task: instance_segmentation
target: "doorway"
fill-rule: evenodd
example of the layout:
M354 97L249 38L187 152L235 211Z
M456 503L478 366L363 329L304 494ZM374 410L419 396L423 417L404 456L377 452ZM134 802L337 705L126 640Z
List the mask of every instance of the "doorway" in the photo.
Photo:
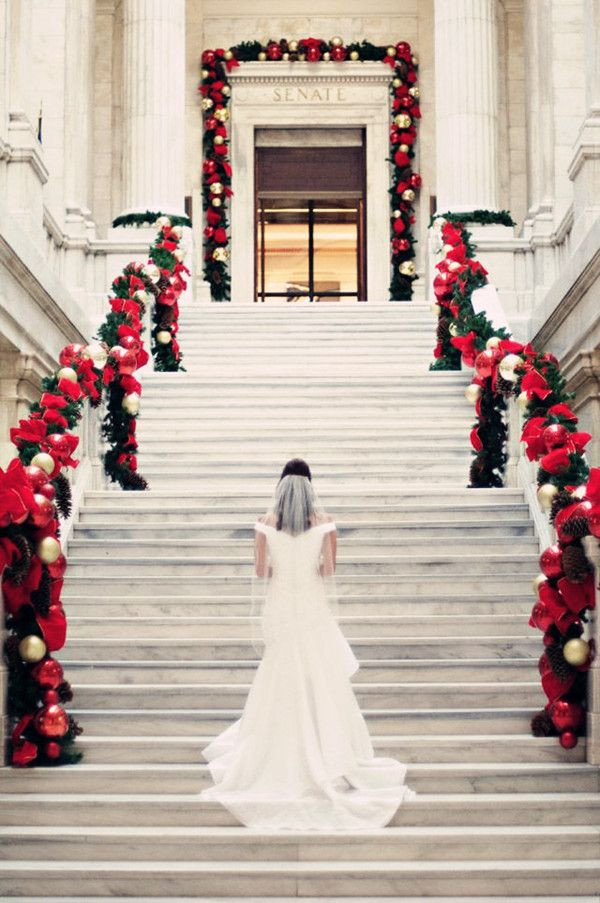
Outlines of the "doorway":
M262 303L275 300L318 302L338 302L344 299L366 301L365 206L365 179L364 134L362 129L318 130L271 130L257 130L255 153L255 301Z

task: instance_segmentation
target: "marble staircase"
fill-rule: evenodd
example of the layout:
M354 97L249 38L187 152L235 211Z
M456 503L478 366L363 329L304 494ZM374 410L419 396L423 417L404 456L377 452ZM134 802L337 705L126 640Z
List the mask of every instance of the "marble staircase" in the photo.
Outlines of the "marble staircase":
M84 763L63 769L0 770L0 897L33 901L219 899L407 900L596 900L600 882L600 773L585 762L585 741L565 752L554 738L532 738L529 718L544 702L538 679L539 633L527 627L539 546L523 493L516 489L466 489L472 409L463 397L467 373L428 373L435 324L425 304L381 306L303 305L185 308L180 325L187 373L146 375L139 429L141 470L152 485L147 493L88 492L70 546L64 602L69 614L69 639L60 657L76 695L71 709L83 727ZM420 795L399 809L390 826L377 832L320 834L249 832L217 805L198 802L197 795L209 779L201 751L207 740L239 715L256 667L248 615L254 519L265 508L284 461L294 455L308 459L319 494L338 525L342 627L361 661L355 687L378 752L409 762L408 782Z

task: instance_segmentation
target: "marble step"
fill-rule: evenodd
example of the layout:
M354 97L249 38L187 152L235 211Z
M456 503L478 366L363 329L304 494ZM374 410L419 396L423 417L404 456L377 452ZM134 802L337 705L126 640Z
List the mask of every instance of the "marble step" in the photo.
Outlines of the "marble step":
M138 637L176 637L251 638L260 628L258 617L224 615L187 617L179 614L169 617L156 614L144 617L143 622L138 613L128 616L123 614L110 616L103 610L92 616L82 616L77 607L69 603L69 638L118 637L133 633ZM446 637L470 639L476 644L479 637L531 636L531 629L528 624L529 613L525 609L522 614L482 616L462 615L437 615L339 616L339 625L346 638L400 638L406 635L418 635L423 638L442 635Z
M272 468L249 468L247 474L241 475L239 469L215 468L203 464L201 452L172 455L139 451L138 457L140 469L150 481L154 480L154 489L172 486L177 490L182 484L192 490L219 492L224 489L235 490L242 496L249 483L268 492L274 491L282 465ZM412 477L441 485L453 480L458 486L467 484L470 461L467 448L464 453L439 461L421 460L411 468L407 462L401 462L389 469L345 470L341 467L319 478L315 484L318 493L322 484L326 480L328 491L343 492L351 479L353 488L359 488L363 485L371 489L398 491ZM288 457L282 456L282 462Z
M4 794L0 795L0 823L4 826L141 826L232 826L237 824L232 815L218 804L205 802L186 794ZM391 821L392 826L432 826L439 827L462 826L590 826L597 827L600 814L600 794L594 793L498 793L420 794L416 799L402 803Z
M338 579L348 580L355 576L395 575L400 579L432 576L443 572L447 577L467 575L471 577L492 574L495 578L507 574L536 574L539 556L532 552L486 555L483 548L479 554L462 554L453 556L447 553L428 556L414 554L410 551L386 555L373 552L363 556L345 554L343 547L337 557L336 574ZM163 576L176 573L179 578L190 576L197 578L203 575L233 577L239 575L250 576L253 570L253 556L251 550L245 555L183 556L175 554L155 557L149 547L144 556L129 557L125 549L107 559L103 554L70 556L69 569L73 576L82 576L95 573L100 567L104 577L115 575Z
M155 898L173 895L217 896L245 894L270 897L277 895L294 897L349 894L355 898L379 893L384 885L388 894L399 899L418 893L428 897L457 886L468 896L478 893L519 893L525 890L532 893L595 894L600 880L600 859L505 861L484 860L428 861L425 867L420 861L410 860L384 864L370 861L341 862L337 861L262 863L231 861L225 863L154 861L149 862L46 860L0 862L0 881L12 896L35 893L43 886L50 899L57 894L85 892L94 896L111 896L115 893L130 895L142 891Z
M212 458L199 453L198 440L191 439L161 443L158 439L145 441L141 433L140 440L143 446L139 452L146 462L150 461L164 464L173 455L175 459L173 463L188 463L194 466L194 470L217 478L223 475L233 476L243 479L266 476L272 480L282 467L280 454L266 459L263 453L255 461L242 463L234 460L218 460L218 456L213 453ZM368 477L375 481L377 477L389 474L402 474L406 472L406 453L415 446L408 441L403 449L398 449L397 454L383 458L374 453L363 460L356 460L348 451L341 460L329 458L331 463L318 463L311 454L310 466L314 481L336 482L341 478L353 484ZM441 439L436 455L427 453L422 458L423 464L429 463L434 471L433 463L440 458L443 449L443 465L459 463L462 467L469 456L464 442L453 442L453 446Z
M143 557L151 554L155 557L179 557L232 555L236 557L253 553L254 539L254 528L247 528L243 537L207 535L207 529L180 528L175 537L170 529L168 539L164 535L163 524L156 524L152 530L132 528L130 537L121 536L123 529L96 531L78 527L74 531L74 538L69 541L69 555L82 557L95 556L110 556ZM361 530L357 536L348 535L348 531L338 531L338 543L342 543L339 550L354 557L376 555L422 555L431 549L433 536L422 536L422 530L414 530L413 535L393 536L389 530L387 536L365 538ZM496 530L483 536L465 529L464 534L457 538L448 537L439 532L437 537L447 555L462 555L466 548L481 548L482 554L492 545L496 553L506 555L517 549L522 553L537 554L538 542L530 525L525 525L523 534L503 534Z
M547 701L532 668L529 680L505 682L501 681L440 683L377 683L356 685L355 692L362 712L401 705L406 709L419 709L425 707L430 709L447 708L458 703L465 709L530 707L534 709L543 707ZM102 710L107 708L130 709L138 712L158 708L222 710L244 708L250 685L160 683L151 675L148 683L135 685L108 683L72 684L78 707Z
M530 730L530 719L537 706L511 708L504 706L500 708L458 708L412 709L399 707L392 709L369 710L364 713L371 736L381 736L426 733L432 736L451 732L464 733L495 733L499 734L525 732ZM111 736L117 733L137 735L152 735L159 733L187 736L192 732L208 736L215 736L241 716L241 709L174 709L148 708L141 712L135 712L128 709L85 709L78 707L69 710L90 736Z
M539 895L533 896L510 895L510 903L565 903L564 899L556 896ZM328 896L311 897L311 903L356 903L356 898L338 895L334 897ZM265 897L241 897L228 895L219 899L220 903L264 903ZM111 894L110 899L116 903L148 903L156 898L144 896L126 897ZM468 903L508 903L505 896L477 896L468 897ZM89 903L89 897L72 896L66 897L62 896L52 896L52 903ZM457 903L457 896L434 896L427 897L428 903ZM192 903L192 899L201 903L215 903L215 897L194 896L193 898L178 898L178 903ZM389 897L373 896L369 895L360 897L361 903L389 903ZM569 903L598 903L598 896L576 895ZM269 903L291 903L299 898L295 896L269 896ZM28 896L19 897L21 903L48 903L48 897ZM422 903L423 897L406 896L402 898L403 903Z
M213 784L208 767L204 764L184 765L92 765L81 763L72 766L40 768L26 770L0 769L0 794L44 794L62 793L66 795L85 793L112 794L116 793L169 795L174 794L187 794L191 797ZM561 792L598 793L600 787L598 769L586 763L467 763L437 763L433 764L411 764L407 769L406 783L418 793L461 793L557 793Z
M531 657L537 662L540 652L540 637L532 628L528 637L524 630L515 635L465 637L447 636L423 636L415 629L414 634L396 638L384 637L353 637L348 640L358 659L384 660L401 659L410 661L428 659L447 659L449 651L456 659L484 658L507 659ZM256 656L249 638L190 637L166 638L160 635L153 638L145 637L137 638L135 648L139 657L147 656L156 661L229 660L251 660ZM68 644L72 657L80 660L89 657L90 661L103 660L127 660L131 655L131 640L129 636L111 637L100 636L87 638L69 637Z
M534 599L530 592L488 593L483 590L478 593L448 596L441 592L434 596L420 596L417 603L410 597L375 594L368 596L349 594L338 598L342 617L383 617L397 615L408 617L450 616L461 619L466 616L481 625L481 617L516 615L520 622L527 621ZM169 617L248 617L250 608L250 598L248 594L237 596L195 596L192 591L189 596L180 596L175 599L169 594L129 595L123 600L115 601L114 597L94 593L92 597L64 592L63 597L71 615L83 617L96 617L100 614L104 619L124 617L151 618L160 616Z
M75 861L126 860L212 861L221 862L233 859L246 862L312 861L331 860L351 862L360 859L376 862L405 861L410 859L451 861L455 859L475 860L538 859L598 859L598 828L587 826L484 827L412 828L391 827L357 833L326 833L264 832L232 827L96 827L66 826L48 827L13 826L0 829L0 855L3 860L40 860L52 853L52 858Z
M182 685L198 682L209 686L226 684L232 689L240 685L247 685L252 682L259 660L221 661L217 660L163 661L132 659L126 661L103 660L93 661L72 659L68 643L61 659L67 679L82 689L87 685L101 683L106 685L125 684L131 687L152 682ZM493 682L504 684L508 682L526 682L536 678L536 663L529 657L508 659L450 659L401 661L391 660L361 660L359 669L351 679L356 688L365 684L402 682L441 685L449 682L463 684Z
M516 734L436 734L434 744L431 735L410 735L391 737L373 737L373 744L376 755L391 756L407 763L502 763L572 763L585 761L585 738L581 738L575 748L565 751L554 737L533 737L529 732ZM136 764L140 763L196 764L202 761L202 750L210 738L199 736L175 736L165 735L139 736L122 735L88 736L85 732L78 740L87 764Z
M354 419L342 418L331 420L326 413L321 417L314 413L305 423L305 413L303 407L298 407L297 414L285 418L260 415L226 419L202 418L202 431L199 436L194 422L202 416L200 412L196 415L192 407L182 406L180 410L142 409L140 419L141 429L148 435L152 427L159 431L166 422L172 430L203 440L204 435L214 438L257 437L266 440L275 438L281 443L294 441L310 448L316 438L314 431L318 430L318 439L321 443L326 439L336 442L341 434L347 440L369 440L372 447L376 447L381 440L393 441L396 448L403 439L412 437L421 443L420 453L426 456L431 438L432 419L440 419L440 429L453 429L458 440L462 431L473 423L473 411L465 407L463 411L442 413L438 404L431 409L430 418L421 420L421 415L407 407L403 416L363 415L358 409ZM411 423L406 422L410 416Z
M154 592L159 596L170 594L173 600L181 598L188 602L190 597L203 598L220 595L224 598L244 596L248 598L251 591L251 575L241 576L203 576L150 575L146 573L137 576L99 575L92 570L89 574L80 576L68 572L62 596L65 604L70 596L93 598L92 594L113 600L140 596L148 598ZM343 596L354 594L397 595L404 599L418 599L423 596L429 597L438 590L442 595L448 592L448 575L441 574L419 577L399 573L395 575L354 576L348 579L338 576L337 580L338 592ZM510 591L520 596L531 591L531 581L527 574L508 574L496 576L482 575L453 581L452 586L458 600L463 594L470 596L477 594L496 596L510 587Z

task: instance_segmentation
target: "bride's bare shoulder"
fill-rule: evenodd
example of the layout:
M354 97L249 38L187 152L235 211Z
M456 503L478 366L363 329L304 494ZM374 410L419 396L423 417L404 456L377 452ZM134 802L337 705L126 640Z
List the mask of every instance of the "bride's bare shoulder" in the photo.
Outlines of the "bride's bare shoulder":
M268 525L275 526L276 521L274 515L269 513L265 513L257 517L257 521Z
M333 520L332 516L327 513L323 511L311 519L311 525L314 526L320 525L320 524L332 522Z

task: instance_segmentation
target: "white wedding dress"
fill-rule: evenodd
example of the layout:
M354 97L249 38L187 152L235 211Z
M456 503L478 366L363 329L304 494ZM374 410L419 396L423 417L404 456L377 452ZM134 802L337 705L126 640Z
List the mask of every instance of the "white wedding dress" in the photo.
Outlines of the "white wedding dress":
M295 536L258 520L254 527L264 533L272 567L262 620L264 651L240 719L227 728L202 750L215 785L201 792L200 799L221 802L242 824L256 828L308 830L364 829L382 827L390 821L401 802L417 795L404 783L406 766L392 758L375 758L371 739L349 679L360 666L330 609L318 565L326 531L335 529L333 522L321 523Z

